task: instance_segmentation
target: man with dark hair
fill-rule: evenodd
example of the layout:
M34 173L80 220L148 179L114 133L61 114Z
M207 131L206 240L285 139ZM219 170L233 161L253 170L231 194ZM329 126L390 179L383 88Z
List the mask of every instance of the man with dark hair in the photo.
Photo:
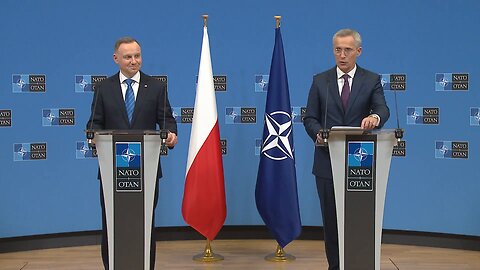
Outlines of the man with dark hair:
M115 44L113 60L119 67L119 72L98 84L93 98L91 115L87 125L87 129L100 130L156 130L158 126L169 131L165 146L172 148L177 144L177 128L168 99L166 88L157 80L140 71L142 63L141 48L138 42L130 37L125 37L118 40ZM108 244L107 239L105 209L102 186L101 187L102 227L102 243L101 247L103 264L108 269ZM154 217L153 215L150 269L154 269L155 261ZM154 210L158 200L158 182L155 189ZM162 177L162 172L159 160L157 175L158 180Z
M308 134L317 145L324 143L319 133L324 129L329 129L334 126L345 126L360 127L367 130L382 127L389 117L389 109L386 104L383 88L381 84L379 75L359 67L356 63L356 58L361 55L362 49L361 45L362 41L359 33L351 29L341 29L333 37L333 53L335 58L336 66L324 72L314 76L308 98L306 114L304 120L304 125ZM329 270L339 270L339 253L336 209L330 156L327 147L319 146L315 148L313 170L315 177L321 205L322 216L324 227L324 236L327 259L329 264Z

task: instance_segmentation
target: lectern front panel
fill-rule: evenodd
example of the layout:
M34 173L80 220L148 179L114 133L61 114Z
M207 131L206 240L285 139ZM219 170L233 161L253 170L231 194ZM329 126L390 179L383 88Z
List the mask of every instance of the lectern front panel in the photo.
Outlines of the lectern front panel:
M347 135L345 142L345 195L344 199L345 211L344 243L345 264L344 269L355 270L375 269L375 205L376 181L375 177L376 149L376 135Z
M113 190L114 198L114 221L115 227L114 232L115 266L115 270L121 270L144 269L144 234L144 182L143 161L144 152L142 152L143 146L143 137L128 135L113 135L114 163L113 170L114 180Z

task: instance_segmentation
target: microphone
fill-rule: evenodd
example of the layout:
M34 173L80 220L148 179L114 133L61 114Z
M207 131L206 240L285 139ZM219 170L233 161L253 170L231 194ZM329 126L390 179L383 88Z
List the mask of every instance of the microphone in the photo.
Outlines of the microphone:
M330 82L327 78L327 85L326 90L327 90L325 102L325 110L324 119L323 128L320 132L320 135L323 140L323 144L324 146L328 146L329 131L327 128L327 122L328 106L329 90Z
M163 129L162 127L160 131L161 145L161 153L163 153L167 154L168 152L168 148L166 145L166 140L168 137L169 130L165 129L166 123L166 107L168 95L168 85L165 85L165 95L163 107Z
M95 115L96 108L98 101L98 91L95 86L94 88L93 86L94 92L94 100L93 107L90 119L89 120L89 126L85 131L87 139L87 142L90 148L95 149L96 147L93 141L95 134L94 136L93 123L93 119Z
M403 137L404 131L404 130L400 128L399 121L398 111L397 96L396 91L397 93L397 89L394 89L394 93L395 107L396 119L397 123L397 127L395 130L395 136L397 140L397 145L398 145Z

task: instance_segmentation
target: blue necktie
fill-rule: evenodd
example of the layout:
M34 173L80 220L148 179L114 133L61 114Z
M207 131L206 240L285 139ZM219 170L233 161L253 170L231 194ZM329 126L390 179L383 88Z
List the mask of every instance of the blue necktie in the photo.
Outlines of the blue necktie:
M134 81L131 79L127 79L124 81L127 85L127 88L125 96L125 103L126 109L128 116L129 121L131 124L135 105L135 100L132 84Z
M347 110L347 106L350 93L350 88L348 78L351 77L347 74L345 74L341 77L344 79L344 83L342 88L341 97L342 102L344 110L345 111Z

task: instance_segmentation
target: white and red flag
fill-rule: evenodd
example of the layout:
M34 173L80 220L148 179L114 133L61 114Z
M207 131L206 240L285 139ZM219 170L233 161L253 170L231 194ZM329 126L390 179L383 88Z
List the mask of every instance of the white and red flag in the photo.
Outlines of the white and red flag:
M204 25L202 46L194 110L186 170L186 176L184 194L182 208L182 214L185 222L204 236L209 240L213 240L223 226L226 216L226 205L223 167L217 111L208 35L207 28Z

